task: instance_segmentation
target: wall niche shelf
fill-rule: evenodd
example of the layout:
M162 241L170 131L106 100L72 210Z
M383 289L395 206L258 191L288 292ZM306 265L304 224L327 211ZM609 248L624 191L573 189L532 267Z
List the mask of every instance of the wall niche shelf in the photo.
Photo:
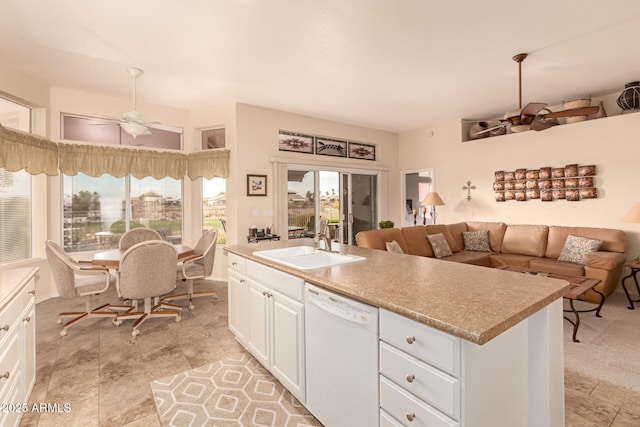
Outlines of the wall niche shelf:
M616 102L616 100L622 89L620 91L597 97L591 98L591 106L598 106L602 101L606 115L605 117L596 118L592 115L588 120L573 122L575 123L566 123L566 119L560 119L560 124L552 127L551 129L555 127L570 125L592 121L605 119L621 115L627 115L638 114L639 111L627 111L623 112ZM472 127L482 121L487 122L489 128L498 125L502 119L500 117L496 118L481 120L461 119L461 143L473 142L477 142L489 139L518 134L509 132L498 135L489 135L485 137L472 139L469 134ZM557 105L548 107L551 111L557 111L562 110L562 104ZM550 131L550 129L539 131L526 131L521 133L535 132L543 134Z

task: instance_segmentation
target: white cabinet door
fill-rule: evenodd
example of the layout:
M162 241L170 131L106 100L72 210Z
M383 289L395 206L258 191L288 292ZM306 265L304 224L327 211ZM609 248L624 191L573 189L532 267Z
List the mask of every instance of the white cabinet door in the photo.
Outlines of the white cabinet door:
M24 341L23 345L24 381L23 385L24 389L24 395L28 397L30 394L35 383L36 371L36 339L35 341L36 313L35 302L33 301L26 309L22 319L23 323L23 337Z
M246 303L247 314L246 345L260 363L261 363L270 370L269 343L270 339L269 309L268 305L269 301L268 297L269 293L269 289L263 285L251 279L247 279L247 305Z
M246 340L245 334L246 328L246 313L245 308L247 284L245 276L229 268L228 273L228 327L243 344Z
M304 339L304 305L275 291L271 291L270 295L272 330L272 341L273 345L271 371L293 395L303 402L305 401L305 388Z

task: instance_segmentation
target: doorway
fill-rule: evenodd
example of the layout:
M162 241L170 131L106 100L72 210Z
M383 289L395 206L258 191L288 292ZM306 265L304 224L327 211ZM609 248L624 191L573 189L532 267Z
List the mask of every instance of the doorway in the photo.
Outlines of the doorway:
M434 172L433 168L419 170L402 172L402 188L404 204L403 209L403 221L402 226L408 226L428 224L432 221L431 211L434 207L428 206L426 207L422 205L422 201L429 192L433 191L434 185Z

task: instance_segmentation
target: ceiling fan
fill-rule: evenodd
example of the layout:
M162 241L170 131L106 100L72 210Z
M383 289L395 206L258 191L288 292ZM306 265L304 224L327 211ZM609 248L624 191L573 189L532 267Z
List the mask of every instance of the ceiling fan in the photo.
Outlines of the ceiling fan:
M127 134L131 135L134 139L139 136L152 134L149 129L149 125L158 123L160 122L148 116L140 114L137 110L137 96L136 85L137 79L145 72L139 68L129 67L127 70L129 74L133 77L133 110L123 114L121 119L118 124Z
M515 133L530 130L543 130L560 123L556 119L577 116L587 116L591 114L595 114L599 111L599 107L581 107L562 110L563 111L553 112L545 107L549 104L539 102L529 103L523 108L522 105L522 63L528 55L527 53L521 53L516 55L512 58L518 65L519 101L519 108L506 113L498 125L493 127L485 128L475 133L478 136L486 133L499 134L506 133L507 131Z

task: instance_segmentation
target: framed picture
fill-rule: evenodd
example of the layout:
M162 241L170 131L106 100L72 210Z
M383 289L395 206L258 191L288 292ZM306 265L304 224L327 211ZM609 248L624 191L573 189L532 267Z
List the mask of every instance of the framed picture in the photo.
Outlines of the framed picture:
M280 130L278 137L279 144L278 142L279 151L287 151L304 153L313 154L314 150L314 136Z
M267 175L259 175L247 174L247 196L267 196Z
M358 143L353 142L349 142L348 145L349 146L348 155L349 158L361 159L370 160L375 160L375 147L374 145Z
M316 154L320 155L324 155L338 157L347 157L347 141L343 140L332 139L328 138L316 137Z

